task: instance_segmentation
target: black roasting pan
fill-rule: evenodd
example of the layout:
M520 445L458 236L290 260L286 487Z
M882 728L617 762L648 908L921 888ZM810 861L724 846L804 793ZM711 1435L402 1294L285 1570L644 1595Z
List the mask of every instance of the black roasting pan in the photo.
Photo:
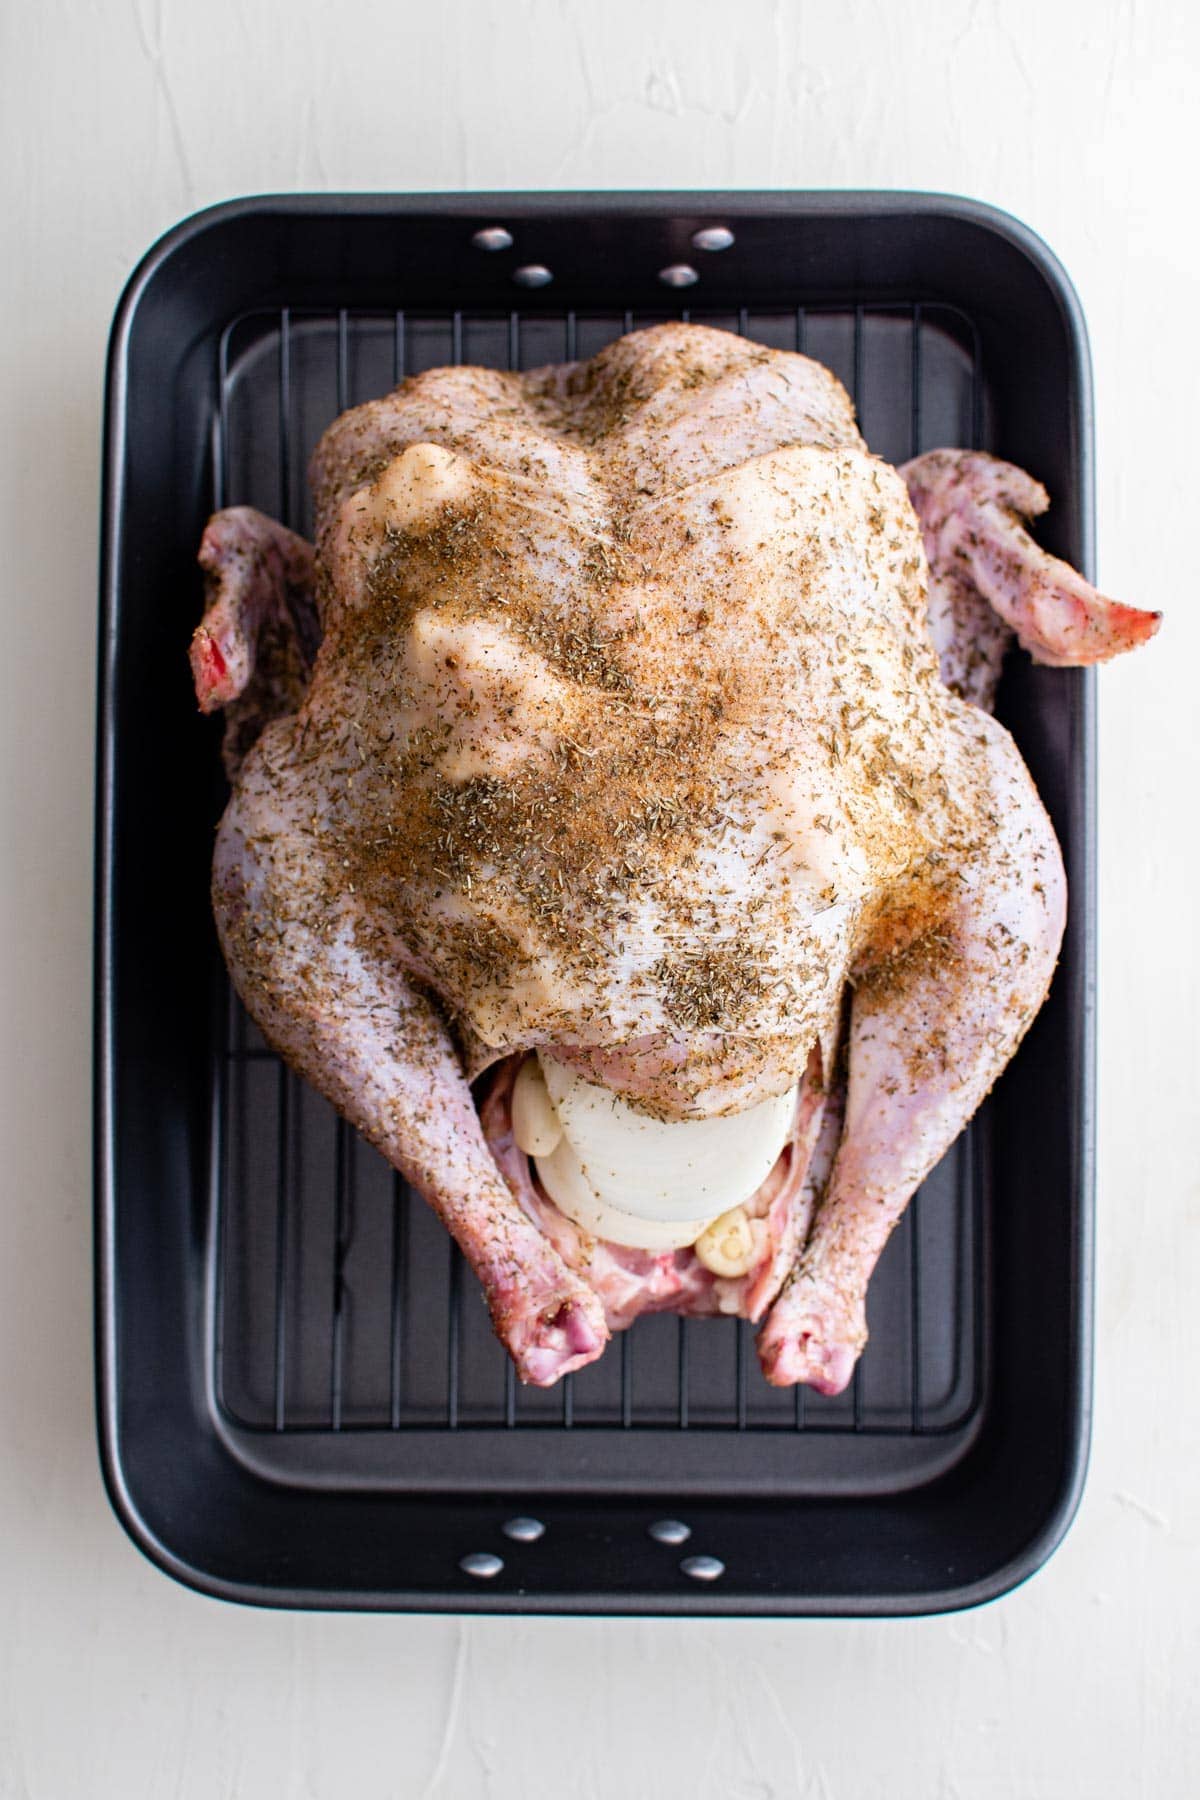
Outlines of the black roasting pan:
M96 1206L98 1410L102 1462L115 1509L137 1544L166 1571L211 1595L304 1607L605 1613L904 1614L959 1608L1000 1594L1037 1568L1067 1529L1083 1481L1090 1411L1094 976L1094 695L1091 675L1011 661L998 708L1022 747L1063 842L1073 903L1053 995L981 1116L930 1178L889 1245L870 1294L871 1342L852 1390L836 1399L767 1389L744 1324L649 1318L556 1392L522 1391L490 1333L475 1283L438 1225L391 1171L271 1056L228 992L206 894L212 831L223 804L216 722L197 718L184 654L202 599L194 554L209 511L249 502L306 530L305 460L339 409L387 390L400 375L457 359L515 367L586 354L633 325L682 314L819 356L853 391L868 443L892 462L941 443L984 446L1032 470L1053 496L1042 541L1092 573L1092 422L1087 348L1078 302L1056 261L1022 225L984 206L941 196L859 193L263 197L211 208L166 235L135 270L115 315L108 369L101 588L96 995Z

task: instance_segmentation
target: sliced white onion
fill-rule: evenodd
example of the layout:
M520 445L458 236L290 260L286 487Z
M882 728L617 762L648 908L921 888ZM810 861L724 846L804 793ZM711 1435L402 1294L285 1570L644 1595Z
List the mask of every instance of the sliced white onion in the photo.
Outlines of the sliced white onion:
M647 1219L608 1203L594 1191L569 1140L564 1136L550 1155L534 1157L537 1171L546 1192L564 1214L589 1235L624 1246L658 1252L686 1247L703 1233L710 1220L706 1217L669 1221Z
M521 1065L514 1084L511 1103L513 1135L517 1146L528 1155L548 1156L563 1138L563 1128L552 1105L537 1057L529 1056Z
M666 1122L646 1117L606 1088L584 1081L546 1055L538 1053L549 1096L588 1187L599 1200L621 1212L664 1223L708 1222L750 1198L768 1175L788 1137L794 1115L796 1088L733 1116Z

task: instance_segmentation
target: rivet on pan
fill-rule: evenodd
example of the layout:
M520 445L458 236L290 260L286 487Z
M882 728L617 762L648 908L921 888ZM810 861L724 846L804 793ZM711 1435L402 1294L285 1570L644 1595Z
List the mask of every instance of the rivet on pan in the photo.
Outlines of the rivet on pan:
M511 233L501 225L479 229L474 233L471 242L477 248L485 251L496 252L510 248L514 241Z
M668 1518L656 1521L648 1527L648 1535L656 1542L670 1546L678 1546L688 1541L691 1535L691 1528L680 1520Z
M505 1536L518 1543L534 1543L541 1539L546 1529L542 1521L530 1516L517 1516L506 1521L501 1528Z
M700 251L717 252L730 248L735 240L733 232L725 226L716 226L701 229L695 232L691 239L692 246Z
M554 279L551 270L542 264L528 264L517 268L513 273L513 281L526 288L539 288L547 285Z
M671 288L683 288L695 284L699 279L698 273L691 265L681 263L669 265L658 272L658 278L661 283Z
M504 1564L500 1557L492 1553L478 1552L465 1555L460 1559L459 1566L463 1572L478 1579L490 1580L503 1570Z
M694 1580L705 1582L717 1581L725 1572L725 1564L717 1558L705 1555L697 1555L683 1559L680 1565L681 1571Z

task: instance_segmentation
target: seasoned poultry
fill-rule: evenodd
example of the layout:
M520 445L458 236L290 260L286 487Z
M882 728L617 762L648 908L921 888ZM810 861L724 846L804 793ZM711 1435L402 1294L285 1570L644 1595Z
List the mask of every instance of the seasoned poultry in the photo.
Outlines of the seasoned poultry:
M985 455L935 450L898 472L866 451L846 391L819 363L698 326L670 324L620 338L591 361L516 374L469 367L433 370L336 419L313 455L317 549L244 507L215 515L200 549L209 592L191 658L202 709L227 708L226 759L234 790L217 837L212 893L222 946L237 990L268 1039L425 1194L476 1269L497 1331L524 1379L544 1386L599 1356L610 1334L650 1308L755 1319L766 1379L840 1391L866 1339L866 1283L903 1206L1006 1066L1047 992L1065 923L1066 883L1054 833L1013 740L986 710L1012 632L1043 663L1096 662L1151 636L1159 616L1112 603L1037 546L1020 523L1047 503L1030 477Z

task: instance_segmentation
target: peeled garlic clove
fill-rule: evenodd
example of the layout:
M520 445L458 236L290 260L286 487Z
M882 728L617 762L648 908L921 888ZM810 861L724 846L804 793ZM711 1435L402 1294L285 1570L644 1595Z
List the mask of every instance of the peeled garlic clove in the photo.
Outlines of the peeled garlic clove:
M547 1156L557 1148L563 1136L563 1128L554 1109L536 1056L528 1056L522 1064L515 1081L512 1097L512 1128L516 1144L526 1155Z
M696 1256L703 1266L717 1276L730 1278L745 1275L753 1264L756 1254L755 1239L750 1220L744 1208L738 1205L722 1214L697 1239L694 1246Z

